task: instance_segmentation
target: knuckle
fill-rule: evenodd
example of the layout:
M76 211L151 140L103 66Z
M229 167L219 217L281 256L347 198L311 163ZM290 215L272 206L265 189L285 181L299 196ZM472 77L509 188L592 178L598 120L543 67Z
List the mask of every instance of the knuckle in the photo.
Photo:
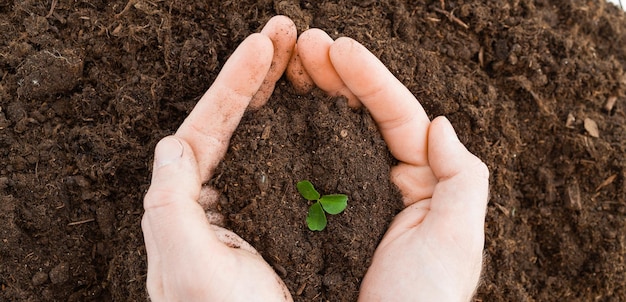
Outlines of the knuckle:
M155 188L151 187L148 191L144 197L143 205L145 210L149 210L157 208L165 207L169 205L174 204L176 200L180 198L180 194L174 191L160 188Z
M477 162L475 165L474 169L476 174L480 177L485 179L489 179L490 172L488 167L484 162L477 158L476 157Z

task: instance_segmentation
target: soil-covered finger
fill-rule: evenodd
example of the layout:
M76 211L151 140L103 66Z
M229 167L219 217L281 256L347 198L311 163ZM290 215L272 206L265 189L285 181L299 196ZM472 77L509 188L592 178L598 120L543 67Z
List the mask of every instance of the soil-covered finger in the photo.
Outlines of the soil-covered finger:
M286 70L286 77L291 83L295 90L297 94L303 95L308 93L315 87L315 83L306 71L302 63L300 56L297 51L297 45L296 45L292 54L292 56Z
M270 19L261 32L263 34L269 37L274 46L274 56L268 72L261 86L251 100L250 105L253 108L257 108L265 104L274 90L275 85L286 69L292 55L296 41L297 35L296 27L292 20L285 16L275 16Z
M177 131L176 135L184 138L190 143L195 153L200 167L201 179L207 180L210 174L217 165L226 151L230 137L237 126L252 97L259 89L270 67L273 54L273 44L267 36L260 34L252 34L238 47L228 60L211 86L202 97Z
M337 73L329 57L329 49L333 42L332 38L322 30L314 28L306 31L299 36L297 46L297 51L300 57L302 63L307 73L318 87L332 96L345 96L348 100L348 104L352 107L358 107L360 103L357 98L344 83Z

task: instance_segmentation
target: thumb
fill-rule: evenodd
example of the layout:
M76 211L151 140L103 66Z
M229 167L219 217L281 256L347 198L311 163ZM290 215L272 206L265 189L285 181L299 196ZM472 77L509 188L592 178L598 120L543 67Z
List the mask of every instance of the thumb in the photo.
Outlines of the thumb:
M211 267L210 263L200 263L188 259L206 259L206 253L210 251L216 252L224 245L218 244L217 238L211 228L204 211L197 201L200 195L201 185L199 168L191 147L184 139L173 136L162 139L156 146L155 151L154 166L151 185L144 199L144 207L145 211L142 223L144 233L150 235L145 237L148 259L160 259L160 270L177 276L194 276L188 273L196 271L201 267ZM190 282L195 280L185 280L181 278L173 280L180 282Z
M144 200L144 207L148 215L154 211L158 211L163 207L169 208L172 207L177 208L182 207L187 204L196 204L200 194L201 184L199 176L199 168L192 149L184 139L174 136L164 137L156 146L154 158L152 179L150 187Z
M439 181L433 193L431 205L431 214L435 214L440 222L449 226L454 225L459 228L475 228L480 227L482 234L488 198L489 180L489 172L487 166L478 158L468 151L458 138L450 122L444 117L438 117L430 124L428 138L428 157L430 165L435 176Z

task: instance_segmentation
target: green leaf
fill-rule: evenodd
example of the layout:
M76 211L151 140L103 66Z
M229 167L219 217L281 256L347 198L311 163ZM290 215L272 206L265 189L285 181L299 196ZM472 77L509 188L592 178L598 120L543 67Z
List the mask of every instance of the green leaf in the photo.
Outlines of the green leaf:
M326 227L327 221L324 211L320 203L316 202L310 206L308 214L306 220L308 226L311 231L322 231Z
M319 200L320 196L320 195L315 189L312 183L307 180L304 180L297 183L297 188L300 193L304 198L308 200L313 201Z
M342 212L347 206L348 197L343 194L333 194L329 195L323 195L319 201L326 212L330 214L338 214Z

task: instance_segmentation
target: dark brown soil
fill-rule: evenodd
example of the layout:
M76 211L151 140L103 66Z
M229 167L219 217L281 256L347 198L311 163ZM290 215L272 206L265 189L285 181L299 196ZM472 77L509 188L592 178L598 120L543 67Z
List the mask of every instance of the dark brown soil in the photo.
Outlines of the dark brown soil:
M0 301L145 301L146 258L139 222L142 214L142 198L149 181L152 150L158 139L174 131L210 84L234 48L275 14L290 15L300 30L317 26L334 37L350 36L368 46L416 96L431 116L447 115L468 147L489 165L491 172L491 199L487 213L485 274L476 301L626 301L626 76L626 19L620 9L603 1L527 1L215 1L209 4L199 1L0 1L0 155L4 158L0 173ZM327 98L318 91L307 97L296 96L287 81L281 80L267 107L246 114L212 183L225 194L221 204L228 226L253 244L286 282L297 301L353 301L378 240L400 206L398 194L388 180L389 166L394 163L366 111L347 110L344 100ZM331 218L324 232L309 232L304 221L308 204L295 190L295 182L308 178L324 193L347 193L350 199L347 211Z

